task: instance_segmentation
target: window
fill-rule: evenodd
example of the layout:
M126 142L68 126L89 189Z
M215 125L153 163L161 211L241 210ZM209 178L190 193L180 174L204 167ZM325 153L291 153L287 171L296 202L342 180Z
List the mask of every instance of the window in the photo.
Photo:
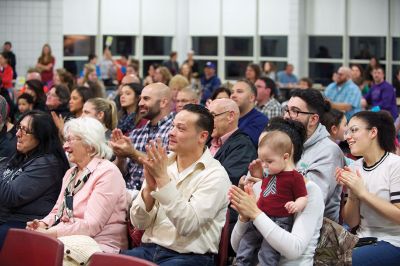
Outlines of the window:
M386 37L350 37L350 59L368 59L372 56L376 56L380 60L386 60Z
M310 36L309 39L309 57L312 58L336 58L341 59L343 56L342 41L342 37L324 36Z
M393 38L393 61L400 61L400 37L396 37L398 38Z
M90 54L95 52L95 38L94 36L72 35L65 35L64 38L64 56L87 56Z
M287 57L287 36L262 36L261 39L261 56L264 57Z
M251 37L225 37L225 55L228 56L253 56L253 38Z
M194 51L196 56L197 55L206 55L217 56L218 54L218 37L192 37L192 48Z
M210 61L211 62L215 64L216 68L216 74L218 77L218 61L216 60L196 60L197 64L198 62L199 70L199 76L202 76L204 72L204 67L206 63Z
M143 50L143 54L146 55L169 55L172 50L172 37L164 37L148 36L144 36Z
M343 64L339 63L316 63L310 62L309 65L309 76L314 82L315 83L319 83L323 85L324 86L326 86L332 82L332 76L335 71Z
M242 78L244 78L247 65L253 61L225 61L225 79L230 80L236 80Z
M112 55L134 55L135 53L135 38L134 36L110 36L111 37L112 37L112 43L110 47L110 52L111 50ZM105 46L107 38L109 37L108 34L107 36L103 36L103 45Z
M63 65L64 68L74 76L79 76L83 69L85 64L87 63L87 60L64 60Z

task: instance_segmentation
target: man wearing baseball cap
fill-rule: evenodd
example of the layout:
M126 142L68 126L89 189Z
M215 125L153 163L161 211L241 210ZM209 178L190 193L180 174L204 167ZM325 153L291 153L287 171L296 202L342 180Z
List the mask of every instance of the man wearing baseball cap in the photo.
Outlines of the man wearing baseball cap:
M217 75L216 74L216 66L213 62L209 61L205 64L204 69L204 75L202 76L200 80L202 89L201 104L205 105L206 102L208 98L210 98L212 94L216 89L220 87L221 83L221 82Z

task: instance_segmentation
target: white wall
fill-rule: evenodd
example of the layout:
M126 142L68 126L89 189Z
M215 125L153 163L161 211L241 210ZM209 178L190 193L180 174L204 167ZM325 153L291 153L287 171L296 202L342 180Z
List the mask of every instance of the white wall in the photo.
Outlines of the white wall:
M256 10L256 0L222 0L222 8L223 12L222 23L222 34L225 36L251 36L255 34L256 24L255 18Z
M289 35L289 16L290 18L289 9L289 0L259 0L259 6L258 10L259 22L258 20L259 34L262 35Z
M64 13L63 20L63 35L96 35L98 32L97 22L98 14L98 0L84 0L86 1L78 0L60 0L63 1L63 12Z
M349 0L349 28L348 32L349 36L383 36L387 35L388 31L388 0ZM396 15L399 16L399 13Z
M191 36L215 36L219 34L220 30L220 6L219 1L213 0L189 0L189 32Z
M34 67L41 52L42 47L44 43L49 43L52 48L53 54L56 58L56 67L62 66L62 53L63 49L62 42L63 38L62 33L62 22L63 12L62 0L38 0L34 1L26 0L0 0L0 43L2 46L5 41L10 41L13 45L13 50L17 58L17 72L19 76L25 76L26 72L29 67Z
M309 35L340 35L344 34L345 8L345 0L306 0L306 11L307 33Z
M142 34L150 36L172 36L175 34L176 24L175 22L177 14L176 13L176 0L142 0Z
M105 34L120 35L138 35L140 31L140 0L101 0L101 33Z

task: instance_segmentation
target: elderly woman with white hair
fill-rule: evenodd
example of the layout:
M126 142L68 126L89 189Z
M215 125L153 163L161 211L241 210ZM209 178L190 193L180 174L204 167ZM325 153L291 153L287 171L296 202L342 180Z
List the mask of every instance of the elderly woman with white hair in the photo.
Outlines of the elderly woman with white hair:
M125 190L125 182L118 168L108 160L112 156L112 151L106 144L103 125L96 119L88 117L69 120L65 125L64 130L65 143L63 148L67 153L70 161L76 165L67 171L63 179L62 189L57 201L51 212L43 220L35 220L27 223L27 229L41 232L54 237L61 237L77 235L91 236L103 252L112 253L119 253L119 249L127 249L126 206L126 194L121 192Z

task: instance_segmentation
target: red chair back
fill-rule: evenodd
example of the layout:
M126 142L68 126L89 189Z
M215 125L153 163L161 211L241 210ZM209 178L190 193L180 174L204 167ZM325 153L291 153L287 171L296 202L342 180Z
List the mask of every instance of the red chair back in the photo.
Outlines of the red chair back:
M215 265L220 266L228 265L227 264L228 257L229 241L230 241L229 234L229 220L230 214L228 208L226 216L226 221L221 233L221 237L219 245L219 250L217 255L216 256L215 261Z
M130 266L128 265L137 266L155 266L157 265L153 263L142 259L124 255L117 254L95 253L94 253L91 258L88 265L91 266L104 266L119 265L123 265Z
M15 266L35 265L46 266L62 266L64 246L62 242L57 239L48 236L44 234L23 229L10 229L7 234L5 241L0 254L0 265Z

